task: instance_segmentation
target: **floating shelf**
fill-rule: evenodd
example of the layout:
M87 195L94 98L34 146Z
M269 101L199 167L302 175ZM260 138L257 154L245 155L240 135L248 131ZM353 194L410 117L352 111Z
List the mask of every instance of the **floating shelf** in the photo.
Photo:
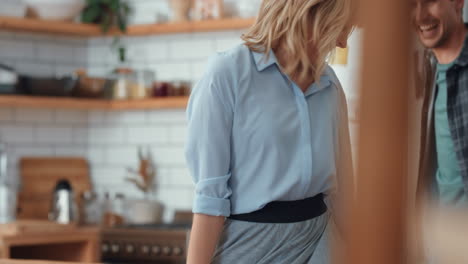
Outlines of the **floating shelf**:
M109 111L130 110L161 109L185 109L189 98L185 96L179 97L170 97L134 100L113 100L91 99L82 99L62 97L47 97L27 96L5 95L0 97L0 107L13 107L30 108L53 109L64 109L87 110L105 110Z
M130 36L139 36L165 34L181 33L204 32L230 30L243 29L248 27L253 24L254 18L249 19L239 18L232 18L230 19L209 20L188 22L157 24L137 25L129 26L125 35ZM41 20L37 19L6 17L0 17L0 30L5 30L26 32L52 34L88 37L95 37L103 35L99 26L91 24L87 24L68 22ZM115 35L119 34L117 30L112 30L106 35Z

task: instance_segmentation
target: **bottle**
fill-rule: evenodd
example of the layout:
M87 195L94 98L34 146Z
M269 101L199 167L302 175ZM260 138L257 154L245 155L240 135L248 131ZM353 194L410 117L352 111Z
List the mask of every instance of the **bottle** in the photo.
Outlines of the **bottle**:
M115 210L117 209L119 205L119 201L111 200L110 197L109 193L106 192L103 204L104 214L102 222L103 227L112 227L123 224L123 217Z
M18 183L13 181L13 179L9 177L8 172L7 163L8 165L7 156L7 151L6 144L0 143L0 223L8 223L14 221L16 218L17 194L17 188Z
M115 82L112 88L111 95L111 99L120 100L127 99L129 96L128 92L130 88L132 76L132 70L128 68L117 68L115 71Z
M49 213L49 220L54 221L61 224L69 224L73 222L77 222L79 220L79 216L77 206L75 202L72 188L68 180L63 179L63 180L58 181L54 190L52 201L51 209Z
M92 191L85 191L82 195L83 206L82 210L83 214L83 216L81 220L84 225L98 225L102 216L102 209L96 193Z

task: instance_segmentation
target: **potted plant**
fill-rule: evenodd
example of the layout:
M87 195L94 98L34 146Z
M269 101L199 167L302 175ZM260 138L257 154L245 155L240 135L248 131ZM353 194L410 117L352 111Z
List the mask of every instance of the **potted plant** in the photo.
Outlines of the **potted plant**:
M86 0L86 4L81 14L81 18L82 22L87 23L100 24L103 33L107 33L111 28L115 27L119 29L122 33L126 32L128 20L128 16L130 15L131 11L130 5L124 0Z
M156 174L156 169L152 159L151 153L149 149L145 155L141 146L138 150L139 165L138 169L127 168L127 172L134 177L126 177L125 180L132 183L143 193L144 199L130 200L127 201L129 210L126 219L129 223L136 224L141 224L156 223L162 220L163 207L160 202L149 199L154 192L156 186L155 182Z
M103 33L108 33L110 29L117 28L122 33L126 33L128 24L128 17L133 12L129 4L126 0L86 0L86 4L81 14L81 21L85 23L99 24ZM118 52L119 62L125 62L125 56L126 49L121 43L119 36L115 36L112 46Z

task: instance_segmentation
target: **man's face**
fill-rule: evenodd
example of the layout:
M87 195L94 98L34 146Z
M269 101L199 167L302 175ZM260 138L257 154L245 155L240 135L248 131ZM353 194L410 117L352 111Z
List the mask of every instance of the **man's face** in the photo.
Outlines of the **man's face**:
M460 11L463 7L463 0L412 0L412 13L413 23L420 40L425 47L433 49L436 48L440 48L446 45L458 23L461 23Z

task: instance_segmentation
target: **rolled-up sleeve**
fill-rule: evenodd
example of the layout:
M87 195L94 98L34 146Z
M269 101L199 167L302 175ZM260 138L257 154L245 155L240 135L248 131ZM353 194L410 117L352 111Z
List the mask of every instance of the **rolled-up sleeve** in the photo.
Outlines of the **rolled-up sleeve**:
M230 216L230 197L232 192L229 185L231 157L231 141L234 107L233 84L229 77L229 72L226 68L223 58L219 56L212 60L205 74L192 91L187 109L188 129L188 135L185 152L188 167L195 183L195 197L192 212L216 216Z

